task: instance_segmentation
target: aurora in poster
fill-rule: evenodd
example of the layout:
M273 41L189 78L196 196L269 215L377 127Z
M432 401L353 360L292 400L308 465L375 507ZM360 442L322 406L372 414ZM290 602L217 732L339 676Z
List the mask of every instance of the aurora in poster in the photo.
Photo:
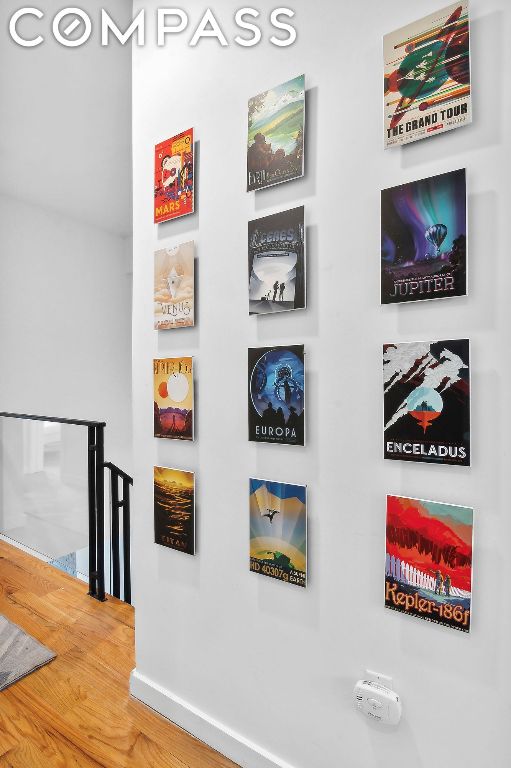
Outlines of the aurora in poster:
M384 404L384 455L385 459L453 465L470 466L470 385L469 340L463 339L446 341L385 344L383 350Z
M466 260L467 238L466 193L466 171L462 169L383 190L381 196L381 304L389 304L466 295Z
M248 362L249 441L293 445L304 445L305 392L304 369L304 345L293 345L289 346L254 348L249 349Z

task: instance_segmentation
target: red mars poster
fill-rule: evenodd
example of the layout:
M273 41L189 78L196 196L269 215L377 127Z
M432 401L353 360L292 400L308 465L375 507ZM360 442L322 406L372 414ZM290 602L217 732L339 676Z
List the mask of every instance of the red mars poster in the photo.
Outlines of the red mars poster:
M154 223L160 223L192 213L194 209L194 141L192 128L155 146L154 199Z

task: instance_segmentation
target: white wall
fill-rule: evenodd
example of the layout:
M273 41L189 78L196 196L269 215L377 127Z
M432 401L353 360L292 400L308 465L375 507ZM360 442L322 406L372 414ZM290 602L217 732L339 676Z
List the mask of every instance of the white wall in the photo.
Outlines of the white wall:
M430 0L350 3L293 1L300 40L290 49L279 50L263 42L255 49L221 48L210 39L191 50L181 35L162 50L150 45L134 51L134 399L135 490L134 577L137 606L137 669L132 682L133 692L248 768L277 764L303 768L368 768L449 766L507 768L511 763L509 673L510 602L509 414L509 208L510 102L506 80L510 67L511 8L506 0L472 0L474 125L398 150L383 151L381 34L434 11L441 3ZM471 337L473 369L473 466L469 469L384 462L382 458L381 343L453 337ZM449 301L383 308L379 306L379 189L463 166L468 167L470 220L470 297ZM385 495L390 492L476 507L473 629L469 636L388 611L383 608ZM246 220L303 203L306 207L309 268L309 310L257 319L247 315ZM304 71L307 84L307 171L304 179L255 194L244 192L247 98ZM246 347L302 341L307 349L309 431L305 450L247 443ZM310 581L306 591L249 573L248 479L250 475L309 485ZM199 262L199 309L196 329L156 334L152 329L152 252L160 242L177 243L196 237ZM194 125L200 147L198 212L192 217L156 227L152 224L152 149L155 142ZM197 379L197 441L192 445L152 439L152 356L195 354ZM194 559L153 544L152 471L154 463L197 471L198 553ZM352 708L351 687L367 666L393 676L404 703L404 719L396 731L370 723ZM214 4L232 39L234 3ZM203 4L186 4L196 22ZM135 8L155 8L157 3L135 1ZM260 0L258 8L268 10L276 4Z

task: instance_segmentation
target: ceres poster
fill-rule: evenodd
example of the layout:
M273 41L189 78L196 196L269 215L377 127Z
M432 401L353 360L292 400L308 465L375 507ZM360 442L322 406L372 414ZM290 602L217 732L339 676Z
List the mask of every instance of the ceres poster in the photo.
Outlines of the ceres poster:
M472 120L471 103L469 17L468 1L455 3L435 13L384 36L384 135L385 147L398 146L469 124Z
M469 633L471 617L473 528L473 510L467 507L397 496L387 496L385 584L385 606L389 609Z
M154 286L154 328L159 331L184 327L194 326L194 242L190 241L176 247L159 249L155 253Z
M176 358L155 359L153 363L154 393L154 436L160 438L194 440L194 414L193 357L181 357Z
M160 223L192 213L194 209L194 133L192 128L176 136L162 142L155 147L154 176L154 223Z

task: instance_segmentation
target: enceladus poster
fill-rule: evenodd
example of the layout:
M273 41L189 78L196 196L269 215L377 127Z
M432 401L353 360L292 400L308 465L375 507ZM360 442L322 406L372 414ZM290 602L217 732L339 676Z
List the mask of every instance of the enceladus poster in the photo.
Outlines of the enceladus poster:
M154 436L160 438L194 440L194 400L193 357L181 357L176 358L154 359L153 364L154 398Z
M154 259L154 329L159 330L166 330L194 326L194 242L191 241L171 248L163 248L156 251Z
M384 60L384 143L386 148L408 143L469 124L472 120L471 100L469 7L466 1L458 2L384 36L383 40Z
M473 531L473 508L399 496L387 496L385 580L385 606L389 609L465 632L470 631L471 615Z

